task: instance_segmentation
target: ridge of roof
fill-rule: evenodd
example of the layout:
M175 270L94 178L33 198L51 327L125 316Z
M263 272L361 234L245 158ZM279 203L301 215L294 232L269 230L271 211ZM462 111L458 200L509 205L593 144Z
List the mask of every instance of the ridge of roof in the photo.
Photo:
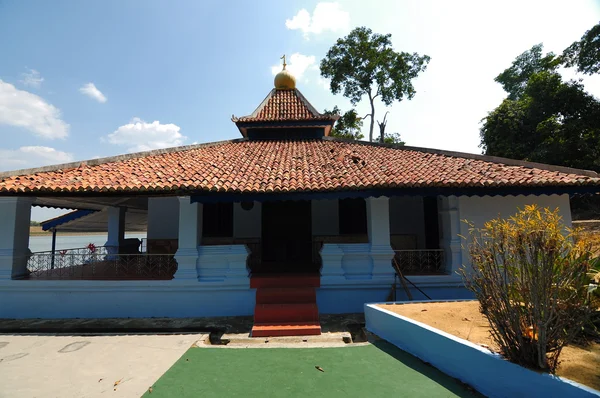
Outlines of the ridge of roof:
M186 151L204 147L211 147L231 143L247 141L247 138L240 138L236 139L226 140L212 142L181 146L157 149L117 155L106 157L44 166L33 168L4 171L0 171L0 179L17 176L37 174L39 173L50 172L67 169L75 169L84 166L96 166L101 164L110 163L138 158L164 154L169 153L173 153Z
M518 166L530 168L535 168L543 170L560 172L570 174L576 174L585 176L599 178L600 174L594 171L535 162L527 161L488 155L484 155L462 152L429 148L374 142L355 140L336 137L328 137L322 137L323 140L329 141L351 143L369 146L383 147L415 151L446 156L484 161L512 166Z

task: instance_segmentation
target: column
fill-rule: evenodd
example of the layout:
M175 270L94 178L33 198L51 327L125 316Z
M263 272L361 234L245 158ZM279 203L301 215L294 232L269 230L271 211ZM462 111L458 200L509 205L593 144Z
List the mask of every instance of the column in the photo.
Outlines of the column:
M18 197L6 197L0 199L0 280L20 278L27 275L27 262L30 256L29 245L29 231L31 212L31 208L34 198Z
M179 197L179 221L178 248L175 257L178 267L173 279L182 280L198 280L198 274L197 267L199 252L199 245L202 234L202 213L203 207L201 203L191 203L189 195L185 197Z
M459 210L459 199L455 196L443 197L440 204L442 204L440 213L442 224L442 237L440 243L440 247L444 249L446 266L445 269L447 273L454 273L462 264L462 243L460 235L461 233L460 229L461 225Z
M373 279L385 279L386 281L393 281L394 270L391 264L394 253L390 243L389 198L385 197L379 197L377 198L371 197L366 199L367 215L367 223L370 251L370 255L373 263L372 276Z
M117 255L124 239L125 227L126 207L110 207L107 209L108 215L108 226L107 230L108 234L107 241L105 245L108 254L107 259L116 259Z

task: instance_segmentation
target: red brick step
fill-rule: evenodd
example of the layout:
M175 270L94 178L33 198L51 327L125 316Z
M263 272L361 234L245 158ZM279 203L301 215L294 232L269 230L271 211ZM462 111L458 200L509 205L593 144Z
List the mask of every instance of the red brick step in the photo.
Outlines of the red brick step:
M318 307L316 300L316 287L320 287L320 276L316 274L263 274L251 276L251 287L256 289L256 303L254 315L254 325L250 336L257 337L282 336L321 335Z
M306 287L320 287L320 276L313 274L262 274L260 275L253 275L250 282L250 288L271 288Z
M296 288L263 288L257 289L256 296L256 304L277 304L300 303L316 303L316 294L315 289L311 287L305 288L298 287Z
M264 323L279 322L283 323L288 322L314 322L319 320L318 309L316 303L295 303L293 304L257 304L255 308L254 321L256 323Z
M253 337L264 337L287 336L321 335L321 328L319 322L295 322L293 323L255 323L251 335Z

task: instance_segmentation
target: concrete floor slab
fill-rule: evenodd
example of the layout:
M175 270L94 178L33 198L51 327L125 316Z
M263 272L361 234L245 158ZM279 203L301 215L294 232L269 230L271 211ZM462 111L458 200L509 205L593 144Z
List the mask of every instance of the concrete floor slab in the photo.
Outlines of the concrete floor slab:
M100 397L109 395L113 397L139 397L197 341L206 339L207 335L195 334L155 335L107 335L98 336L24 335L0 335L0 398L57 397Z

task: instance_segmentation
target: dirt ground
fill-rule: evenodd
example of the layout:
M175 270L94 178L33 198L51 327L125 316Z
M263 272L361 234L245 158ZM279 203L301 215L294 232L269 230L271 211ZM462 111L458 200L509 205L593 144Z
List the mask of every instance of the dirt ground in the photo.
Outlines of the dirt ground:
M494 343L491 338L489 325L487 320L479 311L479 305L477 301L466 302L419 303L396 305L380 305L385 309L410 318L472 342L476 344L483 345L493 351L498 351L498 347ZM600 344L594 343L586 347L570 346L564 348L559 359L560 363L556 375L570 379L600 391Z

